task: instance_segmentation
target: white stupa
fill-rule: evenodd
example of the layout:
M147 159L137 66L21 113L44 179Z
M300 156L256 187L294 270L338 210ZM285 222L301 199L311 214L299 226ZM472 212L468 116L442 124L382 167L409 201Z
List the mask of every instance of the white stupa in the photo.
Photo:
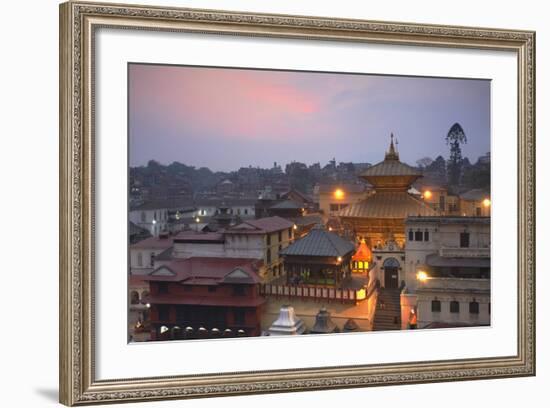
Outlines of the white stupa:
M272 324L268 331L270 335L296 335L303 334L306 329L304 322L295 315L294 307L287 305L283 305L280 310L279 316Z

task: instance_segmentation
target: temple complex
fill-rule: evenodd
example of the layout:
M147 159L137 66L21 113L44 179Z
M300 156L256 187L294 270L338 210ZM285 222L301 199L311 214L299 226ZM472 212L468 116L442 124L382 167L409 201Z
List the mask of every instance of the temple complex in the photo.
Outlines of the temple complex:
M418 170L400 161L398 152L396 151L392 134L389 149L383 161L370 167L360 175L375 189L364 199L348 206L339 211L338 215L347 234L361 240L365 240L367 246L371 249L385 246L388 240L394 241L398 246L402 247L405 241L405 219L409 216L430 216L437 215L436 211L424 202L408 192L414 182L423 175Z

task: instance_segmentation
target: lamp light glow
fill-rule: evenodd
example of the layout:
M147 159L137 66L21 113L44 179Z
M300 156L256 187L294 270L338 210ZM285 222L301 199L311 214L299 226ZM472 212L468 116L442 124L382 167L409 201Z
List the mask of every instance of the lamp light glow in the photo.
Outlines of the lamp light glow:
M429 276L428 276L427 272L423 271L418 271L417 274L417 280L421 281L419 282L424 282L428 280Z

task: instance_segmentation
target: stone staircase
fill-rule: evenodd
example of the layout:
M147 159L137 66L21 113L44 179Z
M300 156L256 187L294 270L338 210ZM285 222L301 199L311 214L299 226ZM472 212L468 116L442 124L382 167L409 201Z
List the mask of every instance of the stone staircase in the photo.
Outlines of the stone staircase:
M397 330L401 329L400 293L400 289L390 289L380 288L379 291L373 326L373 330L376 331Z

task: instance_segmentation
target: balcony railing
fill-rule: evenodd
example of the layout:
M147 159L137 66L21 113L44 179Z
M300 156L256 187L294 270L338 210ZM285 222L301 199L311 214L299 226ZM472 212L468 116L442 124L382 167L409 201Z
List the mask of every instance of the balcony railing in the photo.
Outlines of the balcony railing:
M471 258L490 258L490 248L476 247L471 248L471 247L466 248L454 247L441 247L438 254L442 257Z
M363 300L367 298L367 292L364 288L360 289L347 289L301 285L267 284L262 284L260 288L260 293L265 296L283 297L318 300L339 301L343 303L350 302L356 303L355 302Z
M474 292L485 293L490 291L490 279L456 278L445 278L431 277L420 283L417 288L418 293L424 290L428 290L462 292Z

